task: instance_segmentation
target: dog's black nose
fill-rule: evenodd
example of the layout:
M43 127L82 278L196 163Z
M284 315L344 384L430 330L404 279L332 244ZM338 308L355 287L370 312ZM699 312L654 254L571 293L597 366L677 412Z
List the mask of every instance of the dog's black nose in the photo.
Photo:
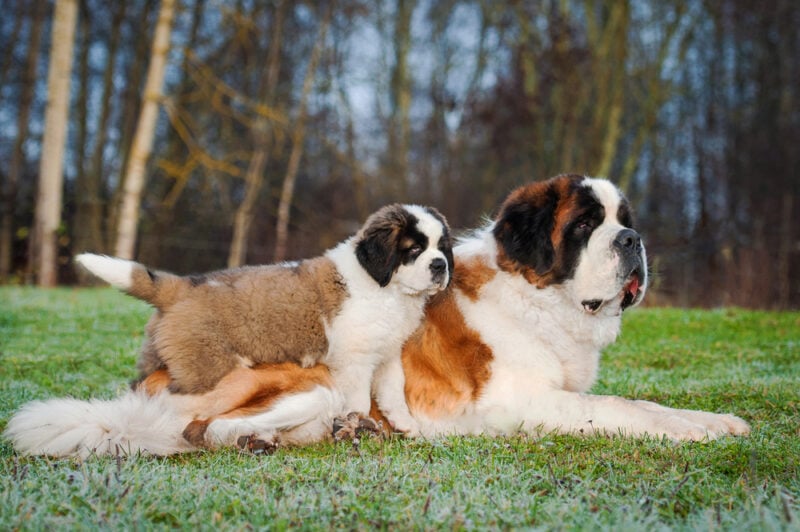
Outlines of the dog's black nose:
M631 251L637 251L641 249L641 237L636 231L626 228L619 232L614 239L614 245L622 250Z
M436 258L431 261L430 266L430 270L435 274L441 274L445 272L447 268L447 264L445 260L441 258Z

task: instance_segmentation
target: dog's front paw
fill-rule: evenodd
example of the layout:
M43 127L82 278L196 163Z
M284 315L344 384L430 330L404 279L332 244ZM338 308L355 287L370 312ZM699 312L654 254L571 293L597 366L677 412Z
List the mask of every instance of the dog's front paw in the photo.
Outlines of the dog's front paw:
M333 437L335 441L349 440L356 444L359 442L361 436L364 434L381 435L382 423L376 421L362 413L352 412L343 417L335 417L333 423Z

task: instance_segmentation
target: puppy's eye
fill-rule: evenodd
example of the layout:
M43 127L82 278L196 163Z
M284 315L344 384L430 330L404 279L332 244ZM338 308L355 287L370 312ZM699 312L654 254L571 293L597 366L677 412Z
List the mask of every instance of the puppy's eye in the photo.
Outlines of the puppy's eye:
M423 250L421 246L417 244L414 245L407 249L407 253L412 256L416 256L420 254Z

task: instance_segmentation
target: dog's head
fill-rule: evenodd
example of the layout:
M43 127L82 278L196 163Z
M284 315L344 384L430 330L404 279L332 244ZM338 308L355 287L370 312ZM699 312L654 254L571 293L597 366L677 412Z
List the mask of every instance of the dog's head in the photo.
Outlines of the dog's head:
M394 204L384 207L370 216L356 237L356 256L361 265L371 277L383 287L396 282L404 292L411 294L431 294L443 289L449 284L453 270L453 255L449 228L444 217L432 207Z
M502 205L492 230L498 246L498 264L501 269L521 273L530 282L540 288L563 284L575 304L590 314L614 315L642 300L647 284L646 253L639 234L634 230L630 206L619 190L610 181L573 175L562 175L543 182L532 183L514 190Z

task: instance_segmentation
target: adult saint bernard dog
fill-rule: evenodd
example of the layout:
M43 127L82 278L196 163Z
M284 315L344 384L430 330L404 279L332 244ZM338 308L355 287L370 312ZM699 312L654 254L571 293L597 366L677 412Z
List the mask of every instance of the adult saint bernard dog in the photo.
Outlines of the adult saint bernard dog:
M433 437L446 434L507 434L519 431L666 437L676 440L699 440L750 433L748 423L733 415L669 408L651 402L587 394L596 379L601 350L618 337L622 311L641 302L648 283L645 248L633 226L630 205L610 181L564 174L547 181L528 184L512 192L502 204L494 220L462 240L454 250L456 263L451 287L429 300L423 322L405 343L401 358L390 359L374 376L372 414L411 436ZM151 375L126 407L117 409L116 419L124 425L151 408L151 424L160 424L158 429L114 434L123 447L159 454L257 441L301 444L326 438L345 391L337 388L326 365L303 368L293 363L233 370L210 392L193 396L169 394L169 375L162 370ZM26 453L40 450L20 444L11 434L17 448Z
M442 215L430 207L394 204L373 213L356 235L314 259L270 265L245 267L185 277L154 271L136 262L93 254L78 255L77 262L102 279L157 308L146 327L146 336L138 364L140 376L151 388L153 380L166 377L174 403L191 403L191 398L215 388L219 381L236 370L274 364L266 372L278 379L282 374L280 364L290 362L304 368L324 362L327 383L338 391L334 414L367 413L371 407L370 387L374 372L393 358L399 360L403 344L421 322L427 298L448 286L453 273L453 257L449 229ZM86 405L66 399L28 405L11 420L6 432L20 449L66 455L91 448L91 441L82 442L81 430L90 441L98 432L80 424L76 432L70 422L94 421ZM73 450L61 449L39 438L50 430L70 434L79 441ZM95 401L101 411L115 417L114 406ZM31 447L29 437L42 444ZM138 418L132 424L146 427Z

